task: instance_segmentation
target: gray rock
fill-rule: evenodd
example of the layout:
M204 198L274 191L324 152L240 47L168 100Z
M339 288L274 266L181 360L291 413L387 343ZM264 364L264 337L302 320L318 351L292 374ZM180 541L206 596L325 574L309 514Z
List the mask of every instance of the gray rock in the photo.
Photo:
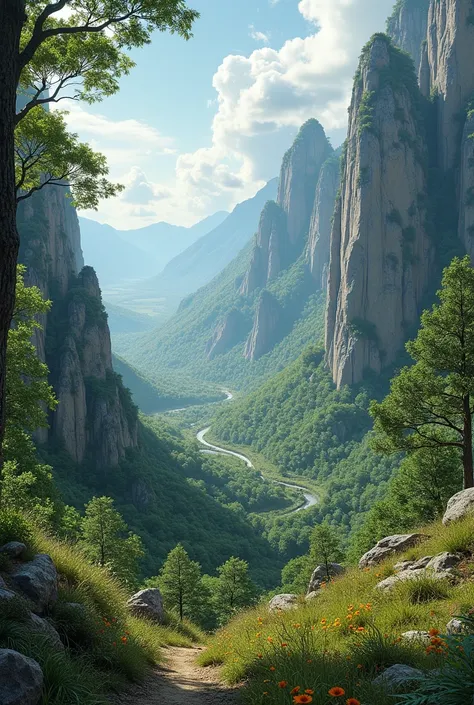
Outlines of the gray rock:
M474 512L474 488L469 488L454 495L448 502L447 508L443 518L443 524L446 525L454 521L460 520Z
M363 569L369 567L379 564L392 555L405 550L414 546L423 540L429 538L422 534L406 534L404 535L395 535L386 537L380 541L359 560L359 568Z
M50 556L43 554L38 554L32 561L22 564L12 575L12 581L33 604L35 612L42 613L47 606L55 603L57 599L57 589L58 577L56 568Z
M325 565L318 565L313 572L311 578L308 588L308 593L319 590L322 583L328 583L328 572ZM341 565L337 563L330 563L328 567L331 578L341 575L345 572L345 568Z
M308 593L305 598L306 601L311 601L317 598L321 593L321 591L317 590L319 591L313 591Z
M6 587L2 587L0 584L0 609L3 601L3 603L4 603L15 598L16 594L5 586Z
M402 640L410 642L417 642L421 644L426 645L430 644L430 640L431 638L428 632L424 631L416 631L407 631L401 635Z
M436 573L452 570L454 568L462 561L462 556L459 554L455 554L447 552L442 553L437 555L430 560L426 567Z
M410 569L413 564L413 561L404 560L399 562L394 565L394 568L395 572L398 572Z
M16 558L20 558L24 553L27 549L26 545L20 542L10 542L0 547L0 553L3 553L14 559Z
M464 622L457 618L452 618L448 623L446 627L446 633L449 635L456 635L469 633Z
M269 603L269 607L270 611L288 611L294 609L298 607L298 596L295 594L282 594L274 596Z
M0 575L0 589L6 589L6 584L3 578Z
M0 649L0 705L37 705L40 699L43 685L43 673L38 663L32 659L28 658L17 652L9 649Z
M164 619L164 612L162 596L159 589L155 588L150 588L139 591L128 600L128 606L131 612L136 616L143 617L155 622L163 623Z
M425 568L429 566L431 561L433 560L433 556L425 556L411 563L411 564L408 569L411 570L420 570Z
M413 668L403 664L396 664L384 670L384 672L374 679L373 684L395 689L405 685L410 682L414 682L422 680L424 678L422 671Z
M409 570L402 571L383 580L376 585L376 589L386 592L393 590L395 588L401 583L409 581L415 581L425 577L429 577L435 580L447 580L452 581L454 577L452 571L440 571L436 573L427 569Z
M33 613L31 615L30 626L31 630L45 635L53 646L59 651L64 651L64 646L57 631L49 622Z

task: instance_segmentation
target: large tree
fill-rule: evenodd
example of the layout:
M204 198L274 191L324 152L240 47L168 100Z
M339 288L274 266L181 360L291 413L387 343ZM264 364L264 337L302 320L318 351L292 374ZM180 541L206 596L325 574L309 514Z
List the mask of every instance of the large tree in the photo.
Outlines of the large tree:
M185 616L194 619L200 610L202 601L201 569L198 563L190 559L188 554L182 545L178 544L168 555L159 575L158 583L164 598L165 606L178 614L181 622ZM156 579L152 579L148 584L153 585Z
M422 448L437 449L455 448L462 461L464 472L464 488L474 487L472 428L472 415L474 411L474 272L468 256L463 259L455 258L443 273L442 288L438 293L440 302L422 314L420 329L416 339L406 345L416 364L405 368L392 380L390 393L382 403L372 402L371 411L375 421L374 427L376 432L374 446L376 450L387 453L405 451L411 453Z
M119 187L107 181L108 171L105 158L79 142L77 135L69 133L62 113L44 110L48 105L68 98L92 103L118 91L118 79L129 71L134 64L125 51L150 42L153 31L170 31L188 39L197 13L187 7L185 0L59 0L52 2L41 0L0 0L0 449L3 440L5 425L5 380L7 339L15 302L15 285L19 240L16 224L17 202L50 184L65 185L70 182L75 205L95 208L99 199L116 193Z

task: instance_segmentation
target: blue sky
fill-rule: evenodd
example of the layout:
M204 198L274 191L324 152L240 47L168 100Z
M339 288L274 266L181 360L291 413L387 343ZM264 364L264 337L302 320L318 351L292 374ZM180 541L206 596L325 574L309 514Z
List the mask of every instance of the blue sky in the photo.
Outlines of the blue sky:
M202 13L194 28L194 38L185 43L180 37L157 33L151 45L132 54L137 65L130 75L122 79L120 93L95 106L68 104L70 127L108 157L112 176L127 186L121 197L101 203L98 212L85 212L87 216L123 229L142 226L160 220L189 225L217 210L230 208L252 195L278 172L281 158L304 121L310 117L318 117L336 147L344 138L352 79L360 50L373 32L382 30L394 0L207 0L188 0L188 4Z

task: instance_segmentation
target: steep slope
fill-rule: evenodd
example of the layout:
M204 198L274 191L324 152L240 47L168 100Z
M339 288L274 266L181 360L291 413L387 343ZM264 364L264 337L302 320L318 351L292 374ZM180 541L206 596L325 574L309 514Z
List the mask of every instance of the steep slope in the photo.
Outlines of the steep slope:
M428 24L428 13L430 0L397 0L392 14L387 21L387 33L396 45L408 53L414 61L416 74L418 75L420 70L422 51L422 44L426 41Z
M326 329L327 360L337 387L359 382L367 369L379 373L383 367L392 363L405 342L407 327L417 322L434 255L426 229L427 175L427 149L421 110L421 98L411 60L391 43L387 35L376 35L364 49L355 81L349 115L349 127L342 177L342 189L336 208L332 234Z
M89 267L83 268L79 225L75 210L66 197L64 187L51 187L36 194L19 207L18 224L21 242L20 259L27 267L27 283L38 285L45 297L53 301L52 310L43 322L44 330L38 333L35 341L40 356L48 365L59 402L58 410L51 418L51 428L38 433L40 441L61 445L78 464L91 455L96 468L115 467L125 455L126 451L137 446L137 414L128 392L113 371L110 338L106 315L102 305L100 288L94 270Z
M276 202L268 201L263 208L256 237L234 259L223 272L205 287L183 300L176 315L163 327L136 340L117 340L117 351L143 372L157 366L163 369L180 370L190 375L232 385L247 385L270 374L298 356L303 346L321 337L321 316L324 296L322 292L323 276L316 273L319 266L322 274L328 266L330 222L338 183L338 166L331 147L320 124L315 120L309 120L302 128L294 144L284 157Z
M135 290L138 296L147 296L166 297L172 306L177 306L181 299L208 283L226 267L248 243L256 231L260 212L266 201L275 197L277 188L277 179L273 179L252 198L238 205L221 223L168 263L162 272L156 277L137 286Z

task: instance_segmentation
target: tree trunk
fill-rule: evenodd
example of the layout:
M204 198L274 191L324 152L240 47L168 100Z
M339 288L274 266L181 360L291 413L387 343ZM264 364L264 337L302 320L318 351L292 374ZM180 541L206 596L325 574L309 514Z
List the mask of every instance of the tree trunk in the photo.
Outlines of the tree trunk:
M17 87L19 78L19 50L21 30L25 19L25 7L24 0L0 0L0 470L2 466L1 446L5 431L6 360L7 341L15 302L16 268L19 246L19 239L16 227L16 202L14 141Z
M464 418L463 451L464 484L464 489L470 488L474 487L473 449L472 438L472 417L470 405L470 395L466 395L463 400Z

